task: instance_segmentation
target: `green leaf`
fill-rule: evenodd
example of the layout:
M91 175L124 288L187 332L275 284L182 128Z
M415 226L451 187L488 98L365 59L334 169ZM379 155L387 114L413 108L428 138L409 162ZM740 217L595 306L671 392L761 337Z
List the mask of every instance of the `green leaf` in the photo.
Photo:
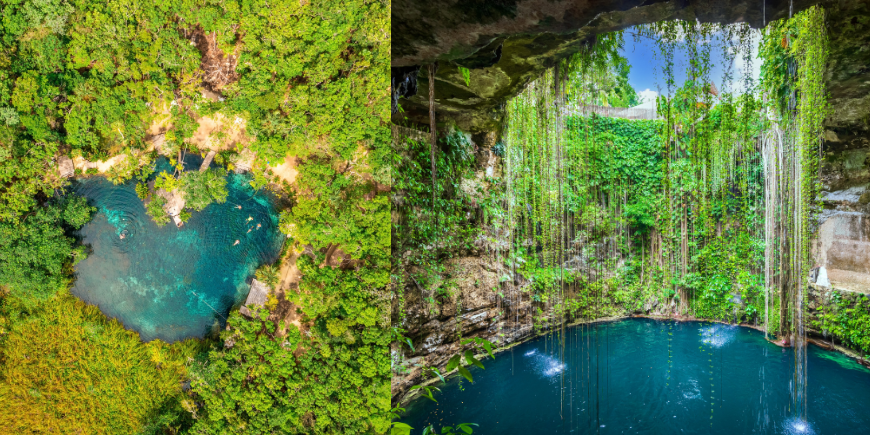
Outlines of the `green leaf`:
M492 344L491 342L487 340L483 340L482 344L484 348L492 359L494 359L494 355L492 349Z
M431 386L426 386L418 385L411 388L410 390L421 389L423 390L422 395L437 403L437 400L435 399L432 391L434 390L439 392L441 391L439 388Z
M471 374L470 371L463 366L459 366L458 369L459 373L468 380L468 381L473 383L473 379Z
M482 363L474 357L473 351L469 349L470 350L466 350L465 354L465 358L468 364L471 364L476 366L482 369L485 369Z
M460 356L461 355L457 354L450 358L445 368L445 371L450 372L460 364Z
M414 347L411 339L407 337L403 337L403 341L407 344L411 351L411 352L415 352L415 348Z
M394 422L391 429L390 434L393 435L409 435L413 428L407 424L399 422Z
M438 377L439 377L442 382L443 383L447 382L446 381L444 377L437 368L434 368L430 371L434 374Z
M478 426L477 424L473 423L462 423L457 426L457 428L470 435L473 431L471 427L472 426Z

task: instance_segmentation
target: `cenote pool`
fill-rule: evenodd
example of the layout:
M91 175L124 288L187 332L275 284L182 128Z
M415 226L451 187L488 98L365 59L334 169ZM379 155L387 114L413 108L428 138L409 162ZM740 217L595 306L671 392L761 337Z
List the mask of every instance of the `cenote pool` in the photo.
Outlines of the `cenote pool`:
M867 434L870 421L870 371L843 355L810 346L808 354L808 427L792 417L790 389L793 377L793 352L765 342L763 333L746 328L718 324L628 319L612 323L570 328L566 333L564 363L560 363L558 342L552 338L539 338L483 361L486 370L472 368L475 384L452 377L436 396L438 404L421 397L406 406L405 422L414 427L413 434L419 434L428 423L440 428L466 422L479 424L474 434L567 434L571 433L632 434L811 434Z
M224 204L213 203L200 212L192 212L192 217L181 229L170 223L160 228L150 219L135 192L135 180L121 185L114 185L102 177L83 178L73 182L73 191L88 198L88 202L98 209L92 220L79 231L82 242L92 248L88 257L76 266L76 282L71 292L86 302L97 305L109 317L117 318L129 329L139 332L143 341L161 339L169 342L190 337L202 337L214 328L223 326L229 309L246 297L254 270L261 264L274 262L281 251L283 236L278 230L278 199L267 193L253 190L248 183L249 176L232 174L228 176L228 198ZM196 170L202 160L197 156L188 156L184 162L186 170ZM162 170L172 171L166 159L160 158L154 177Z

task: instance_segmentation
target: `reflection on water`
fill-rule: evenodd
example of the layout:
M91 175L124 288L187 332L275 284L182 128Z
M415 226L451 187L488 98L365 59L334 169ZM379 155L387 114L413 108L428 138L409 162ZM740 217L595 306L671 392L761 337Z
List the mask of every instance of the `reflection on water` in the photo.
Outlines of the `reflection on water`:
M646 319L628 319L614 323L566 328L563 350L558 337L541 337L484 361L485 371L470 366L475 383L463 382L461 391L456 378L451 378L436 396L437 403L420 398L407 405L406 422L416 429L411 434L420 434L425 426L433 423L438 429L464 422L480 424L474 434L752 434L848 434L867 433L870 417L864 410L870 408L870 372L849 359L811 346L808 350L808 421L793 419L789 386L794 374L794 356L791 349L783 349L764 341L764 333L746 328L698 322L669 322Z
M144 341L159 338L168 341L203 336L213 328L224 324L229 308L246 297L250 279L256 266L276 260L283 239L277 228L276 200L266 193L256 192L250 187L246 176L231 174L228 178L229 195L226 203L210 205L201 212L194 212L182 229L170 224L158 228L145 212L144 205L135 192L135 181L116 186L99 176L73 182L73 191L88 198L90 204L99 208L92 220L79 231L84 243L93 249L87 259L76 265L76 281L72 292L86 302L98 305L105 314L118 319L128 328L139 332ZM163 158L157 169L173 170ZM186 161L186 166L196 166L196 162Z

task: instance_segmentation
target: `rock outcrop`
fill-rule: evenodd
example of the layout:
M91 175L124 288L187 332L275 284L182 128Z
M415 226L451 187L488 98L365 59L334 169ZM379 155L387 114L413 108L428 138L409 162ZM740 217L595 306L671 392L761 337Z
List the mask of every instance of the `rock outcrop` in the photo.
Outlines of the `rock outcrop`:
M420 365L443 368L449 358L461 350L460 338L481 337L500 344L509 344L528 338L532 333L532 304L528 297L517 291L507 295L500 294L499 284L509 273L497 258L484 255L456 257L445 261L443 273L425 289L412 280L407 287L404 295L405 317L404 328L408 337L412 337L414 348L413 352L394 344L392 349L394 360L401 360L403 366L410 370L392 378L392 393L394 398L406 392L410 387L423 381ZM525 284L518 275L514 284L518 288ZM439 289L447 289L447 293L439 293Z

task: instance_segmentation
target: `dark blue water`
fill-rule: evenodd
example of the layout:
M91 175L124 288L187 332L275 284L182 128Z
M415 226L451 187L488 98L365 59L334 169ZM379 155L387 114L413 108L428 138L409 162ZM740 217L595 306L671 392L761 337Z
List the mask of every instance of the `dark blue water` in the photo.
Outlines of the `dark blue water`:
M202 337L212 330L223 326L230 307L246 298L254 270L261 264L273 262L279 254L283 238L278 230L277 199L267 193L255 191L249 186L249 176L230 174L228 178L228 196L226 204L213 203L200 212L194 212L184 227L176 228L173 222L159 228L147 215L142 201L135 194L135 181L116 186L102 177L84 178L73 182L73 191L88 198L89 203L99 209L92 220L78 233L92 250L87 259L76 265L76 282L71 292L86 302L97 305L107 316L119 319L127 328L139 332L143 341L161 339L169 342L190 337ZM195 156L185 159L185 168L196 170L202 158ZM160 159L157 170L172 171L165 159Z
M763 333L746 328L695 322L676 323L641 319L629 319L613 323L569 329L565 336L564 356L556 338L538 338L484 361L485 370L472 368L475 384L452 377L436 396L437 404L424 398L409 403L404 421L416 429L412 433L418 435L427 424L435 424L436 429L465 422L480 424L474 434L864 434L870 433L870 371L845 356L811 346L808 353L808 428L790 410L794 361L792 351L765 342Z

